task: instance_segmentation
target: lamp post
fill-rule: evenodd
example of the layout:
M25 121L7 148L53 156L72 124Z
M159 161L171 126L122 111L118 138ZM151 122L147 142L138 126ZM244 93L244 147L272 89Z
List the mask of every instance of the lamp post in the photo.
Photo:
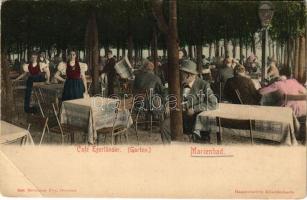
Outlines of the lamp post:
M274 11L273 4L269 1L261 1L259 7L258 12L262 27L262 64L261 77L261 81L264 82L267 77L266 63L267 55L266 47L268 46L268 27L273 17Z

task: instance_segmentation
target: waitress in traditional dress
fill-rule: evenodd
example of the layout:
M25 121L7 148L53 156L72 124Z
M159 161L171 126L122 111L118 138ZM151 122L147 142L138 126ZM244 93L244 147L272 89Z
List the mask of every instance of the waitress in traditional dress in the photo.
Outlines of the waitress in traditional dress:
M64 82L64 86L62 98L62 101L82 98L85 96L83 95L88 95L86 78L85 75L86 70L87 71L88 67L86 63L82 63L78 61L75 51L70 51L69 57L67 62L60 62L58 66L58 70L55 75L54 77L58 80ZM60 76L62 75L66 76L66 80Z
M28 64L24 64L23 67L24 73L17 77L14 81L20 80L21 79L27 75L29 75L26 83L26 87L24 105L24 111L27 113L34 113L38 111L35 107L30 107L31 94L32 92L33 82L42 82L46 81L46 84L49 84L50 78L50 73L49 68L47 64L39 61L38 58L38 54L37 52L33 52L31 56L31 60ZM45 74L42 73L44 72Z

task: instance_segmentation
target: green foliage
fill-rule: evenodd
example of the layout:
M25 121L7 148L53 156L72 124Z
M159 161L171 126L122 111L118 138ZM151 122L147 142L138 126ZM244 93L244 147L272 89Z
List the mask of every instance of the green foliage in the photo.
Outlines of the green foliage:
M94 10L97 15L97 21L99 33L99 42L101 47L104 46L125 47L127 44L127 38L130 33L133 37L134 44L139 47L147 47L152 38L155 21L152 15L150 0L126 0L80 1L58 0L50 1L46 0L34 1L22 1L12 0L3 3L1 15L2 45L11 50L16 50L17 44L31 47L38 46L44 49L48 49L52 46L62 49L73 47L79 49L84 49L84 39L86 26L89 18L89 14ZM252 35L261 29L261 27L258 17L258 11L259 1L230 1L178 0L178 28L180 41L182 45L187 44L203 44L226 38L226 39L231 40L240 38L249 43ZM303 1L274 1L275 12L270 29L270 35L274 39L282 42L303 32L305 27L306 13ZM165 46L165 42L163 36L159 35L159 47ZM164 1L164 11L167 13L168 0Z
M298 36L299 35L304 33L305 31L306 17L307 17L305 9L304 2L300 1L287 1L285 2L275 2L275 11L274 16L272 22L272 26L270 30L270 34L272 38L281 42L286 42L289 38Z

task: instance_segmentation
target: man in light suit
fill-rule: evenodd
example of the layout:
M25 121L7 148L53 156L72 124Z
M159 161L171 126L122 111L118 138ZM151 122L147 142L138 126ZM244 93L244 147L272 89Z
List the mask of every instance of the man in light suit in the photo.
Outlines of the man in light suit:
M197 76L198 74L196 63L190 60L184 60L181 65L180 71L181 73L182 94L183 104L183 122L182 120L184 130L184 134L192 135L197 137L198 139L205 140L210 143L210 136L208 132L201 133L201 136L194 135L194 128L196 117L199 113L205 110L213 110L217 108L218 101L211 88L209 83L201 79ZM168 117L163 123L161 127L161 134L163 142L170 142L171 140L170 120Z

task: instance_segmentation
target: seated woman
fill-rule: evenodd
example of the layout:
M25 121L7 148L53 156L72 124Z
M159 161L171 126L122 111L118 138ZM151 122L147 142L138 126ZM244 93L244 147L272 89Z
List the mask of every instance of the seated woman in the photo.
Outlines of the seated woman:
M271 64L270 68L268 70L268 74L273 77L274 77L274 82L272 83L268 86L261 89L260 90L260 94L264 95L264 98L262 100L262 104L264 105L268 105L267 101L268 102L275 102L275 106L284 106L292 108L293 111L296 117L299 117L306 116L306 101L289 101L285 102L284 97L285 94L293 95L306 94L306 90L297 80L293 79L287 79L287 77L283 75L284 74L279 75L279 71L275 64Z
M78 61L75 51L70 51L70 54L67 62L60 62L58 66L58 70L55 75L54 77L58 80L64 82L64 86L62 98L62 101L82 98L85 96L83 95L88 95L86 78L85 75L86 70L87 71L88 67L86 63L82 63ZM66 80L60 76L61 75L66 75Z
M36 52L32 52L31 59L29 63L28 64L24 64L23 67L24 72L13 81L15 81L19 80L26 76L27 75L29 75L26 83L26 87L24 105L24 111L27 113L33 113L37 111L35 108L31 107L30 106L31 95L32 93L33 82L42 82L46 81L47 84L49 84L50 78L50 73L48 65L38 60L38 53ZM42 73L45 72L45 75Z
M241 99L243 104L254 105L258 105L260 101L261 97L261 96L257 90L256 91L255 85L251 79L247 76L245 74L245 67L242 65L237 64L234 70L234 77L231 78L227 80L224 89L224 94L226 99L231 102L237 104L241 104L240 100L238 96L239 95ZM240 93L236 95L236 89Z

